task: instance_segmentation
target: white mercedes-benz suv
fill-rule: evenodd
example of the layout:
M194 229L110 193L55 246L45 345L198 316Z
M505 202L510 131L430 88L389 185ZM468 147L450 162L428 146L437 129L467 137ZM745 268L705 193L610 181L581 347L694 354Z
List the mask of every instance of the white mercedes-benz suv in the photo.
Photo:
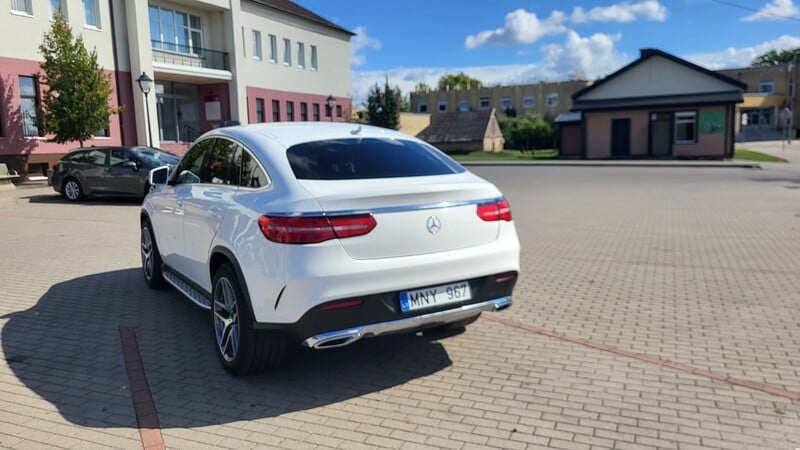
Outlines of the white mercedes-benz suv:
M213 129L197 140L173 170L167 167L153 169L148 176L153 189L145 199L141 211L141 257L145 282L154 289L169 284L201 307L209 309L219 360L233 374L254 373L278 364L288 346L299 345L320 349L344 346L364 337L438 327L462 327L478 318L481 312L508 308L519 269L520 246L508 202L494 185L478 177L427 143L398 132L357 124L302 123L273 123Z

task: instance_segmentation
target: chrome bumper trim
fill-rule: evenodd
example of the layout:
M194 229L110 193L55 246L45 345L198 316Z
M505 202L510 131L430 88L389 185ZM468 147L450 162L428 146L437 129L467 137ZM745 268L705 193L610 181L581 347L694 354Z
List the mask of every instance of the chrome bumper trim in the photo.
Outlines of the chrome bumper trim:
M436 312L392 321L363 325L347 329L328 332L309 337L302 342L303 346L315 349L327 349L341 347L351 344L364 337L373 337L385 334L405 331L427 326L435 326L439 324L444 324L464 319L483 311L498 311L506 308L512 304L512 298L509 296L464 306L459 308Z

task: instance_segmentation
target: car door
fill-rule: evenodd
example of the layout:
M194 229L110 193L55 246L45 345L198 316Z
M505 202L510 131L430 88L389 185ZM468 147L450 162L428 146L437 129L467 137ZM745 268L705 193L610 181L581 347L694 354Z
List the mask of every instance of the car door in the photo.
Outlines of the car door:
M153 226L156 233L156 240L164 263L183 275L186 276L186 258L182 255L184 244L183 227L185 199L192 195L192 191L200 181L200 172L206 155L213 147L213 140L205 140L195 144L185 155L177 166L169 184L161 188L158 195L153 196Z
M142 170L146 170L146 168L133 152L128 149L122 148L111 148L109 156L109 166L106 175L106 189L108 193L140 196L144 194L145 179L146 175Z
M80 157L75 160L84 191L86 194L103 193L106 191L105 184L106 171L108 167L108 149L100 148L95 148L84 151Z
M236 142L223 138L216 138L212 149L207 157L200 172L200 183L193 186L192 193L184 198L184 239L183 254L185 258L186 275L194 282L210 291L211 285L208 262L211 245L240 182L240 146Z

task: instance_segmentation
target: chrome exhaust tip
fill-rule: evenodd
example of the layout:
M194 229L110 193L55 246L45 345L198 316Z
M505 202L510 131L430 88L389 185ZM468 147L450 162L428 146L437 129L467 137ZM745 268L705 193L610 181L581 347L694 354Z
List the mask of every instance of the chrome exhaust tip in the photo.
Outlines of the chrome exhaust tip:
M310 337L303 341L303 346L305 346L317 350L329 349L343 347L351 344L363 337L361 329L355 328L357 329L351 329L325 333Z

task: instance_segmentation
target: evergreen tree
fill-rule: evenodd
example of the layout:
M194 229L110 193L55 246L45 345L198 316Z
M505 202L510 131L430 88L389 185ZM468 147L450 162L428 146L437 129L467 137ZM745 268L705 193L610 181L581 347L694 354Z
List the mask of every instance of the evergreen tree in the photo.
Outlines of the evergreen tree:
M74 37L71 28L59 11L54 17L50 31L45 34L43 43L38 47L45 61L39 65L42 72L37 75L44 88L41 104L37 110L37 120L43 132L53 135L52 141L59 143L78 141L82 147L85 141L108 126L109 116L117 113L120 109L109 106L109 98L113 91L110 80L110 75L104 74L97 61L96 50L88 51L81 36Z
M399 113L404 106L407 108L407 103L404 99L400 90L397 86L393 88L389 85L387 76L383 90L376 84L370 90L367 102L367 120L369 124L385 128L394 129L399 129Z

